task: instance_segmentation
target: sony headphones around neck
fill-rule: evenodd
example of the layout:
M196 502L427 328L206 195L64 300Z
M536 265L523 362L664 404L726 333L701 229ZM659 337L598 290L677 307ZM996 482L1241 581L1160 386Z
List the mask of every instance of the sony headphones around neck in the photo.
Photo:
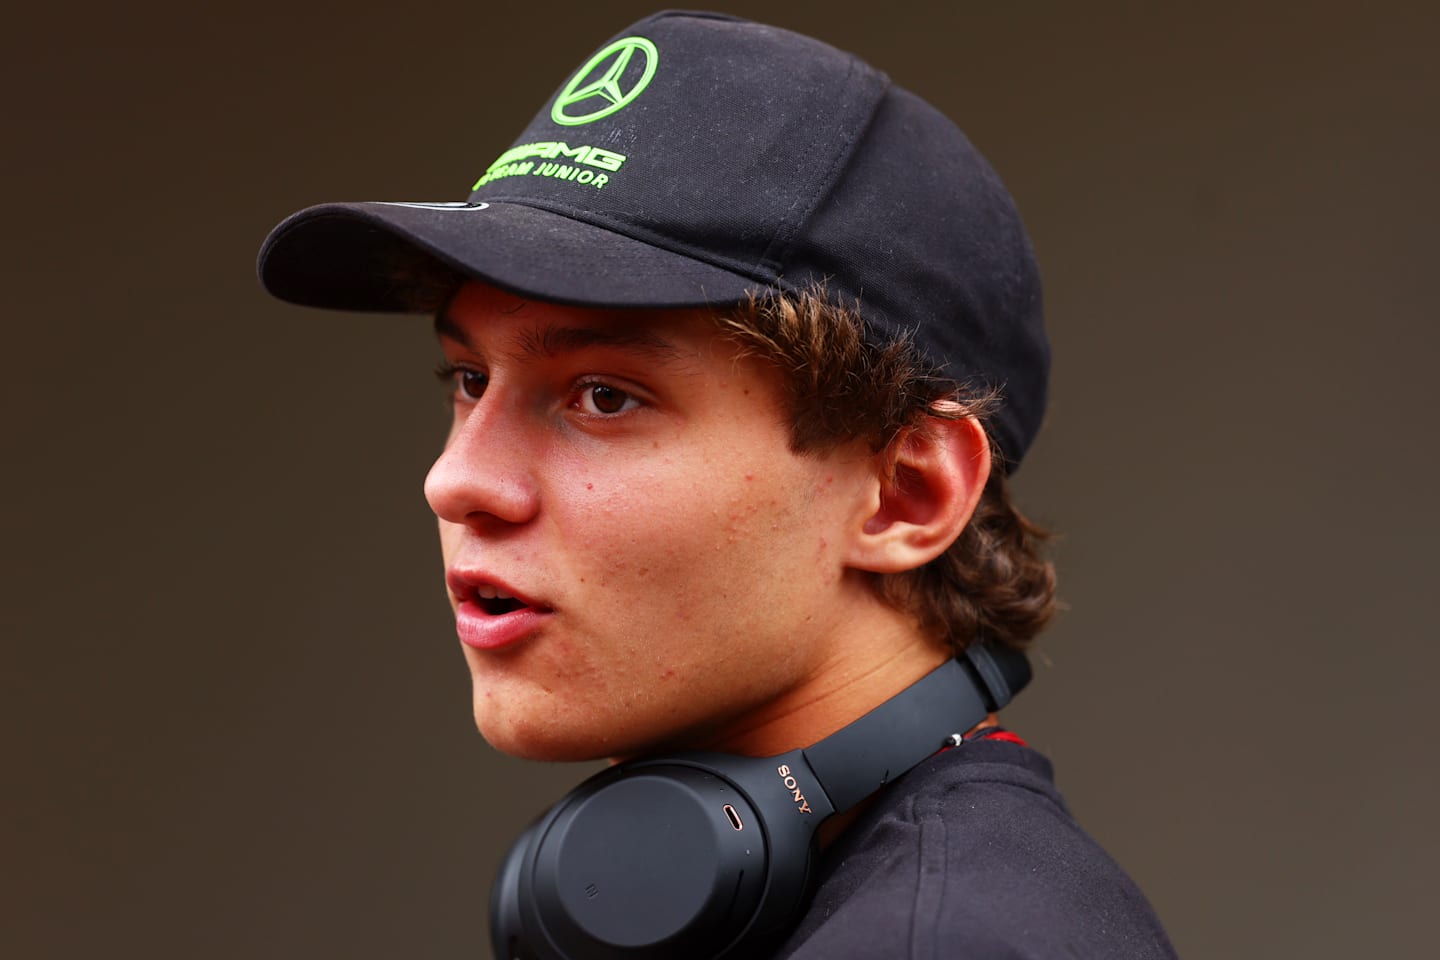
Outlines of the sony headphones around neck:
M702 752L651 757L618 764L584 781L518 838L497 874L491 905L491 934L495 960L694 960L749 957L775 944L798 921L808 898L817 826L830 816L847 810L1004 706L1030 680L1030 666L1022 652L975 645L846 727L810 747L763 759Z

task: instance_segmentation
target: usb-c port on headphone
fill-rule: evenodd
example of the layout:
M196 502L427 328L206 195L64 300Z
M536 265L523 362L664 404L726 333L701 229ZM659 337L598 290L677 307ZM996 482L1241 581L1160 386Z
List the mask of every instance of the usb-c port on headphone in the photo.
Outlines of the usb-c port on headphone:
M725 804L723 809L732 826L737 831L743 830L743 824L737 812L731 804Z

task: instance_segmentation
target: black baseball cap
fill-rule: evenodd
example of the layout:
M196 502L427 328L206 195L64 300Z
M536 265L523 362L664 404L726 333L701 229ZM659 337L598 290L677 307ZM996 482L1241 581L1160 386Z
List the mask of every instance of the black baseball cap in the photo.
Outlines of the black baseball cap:
M1046 401L1049 360L1038 270L1020 216L1001 180L959 129L935 109L852 55L804 35L719 14L669 11L649 17L615 35L571 73L513 145L487 166L477 164L468 201L324 203L295 213L272 230L259 253L259 279L274 296L299 304L347 310L410 312L423 309L415 290L385 267L402 253L430 258L459 273L528 297L572 305L615 308L725 307L773 290L798 293L822 286L831 301L858 309L870 336L881 342L907 334L949 379L976 389L998 388L1002 403L986 425L1012 470L1037 433Z

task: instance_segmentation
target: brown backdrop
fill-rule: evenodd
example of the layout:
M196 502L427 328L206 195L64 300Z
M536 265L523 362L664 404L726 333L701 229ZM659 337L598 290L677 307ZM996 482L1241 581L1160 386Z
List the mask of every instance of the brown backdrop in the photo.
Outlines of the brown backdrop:
M510 762L487 749L469 727L467 681L444 607L438 553L419 486L443 424L425 323L308 312L269 301L253 282L252 259L267 228L294 208L327 199L457 199L571 68L649 4L105 3L12 21L0 39L5 96L4 604L2 954L8 957L484 957L484 891L507 838L584 770ZM1057 366L1052 417L1019 482L1025 505L1066 534L1058 551L1068 609L1043 643L1044 667L1009 722L1052 756L1077 814L1146 888L1186 956L1433 956L1427 929L1437 843L1432 716L1436 441L1437 18L1415 3L1180 6L1038 3L940 5L734 2L728 9L810 32L863 55L955 117L1006 177L1028 220L1045 272Z

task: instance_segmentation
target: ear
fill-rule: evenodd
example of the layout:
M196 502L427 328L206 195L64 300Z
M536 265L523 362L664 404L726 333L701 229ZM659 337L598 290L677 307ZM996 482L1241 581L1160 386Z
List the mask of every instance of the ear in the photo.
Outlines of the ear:
M943 553L959 536L973 514L989 476L991 466L990 447L983 429L973 416L954 420L931 417L919 428L905 431L875 458L874 493L860 533L851 541L848 562L851 567L877 573L894 573L917 568Z

